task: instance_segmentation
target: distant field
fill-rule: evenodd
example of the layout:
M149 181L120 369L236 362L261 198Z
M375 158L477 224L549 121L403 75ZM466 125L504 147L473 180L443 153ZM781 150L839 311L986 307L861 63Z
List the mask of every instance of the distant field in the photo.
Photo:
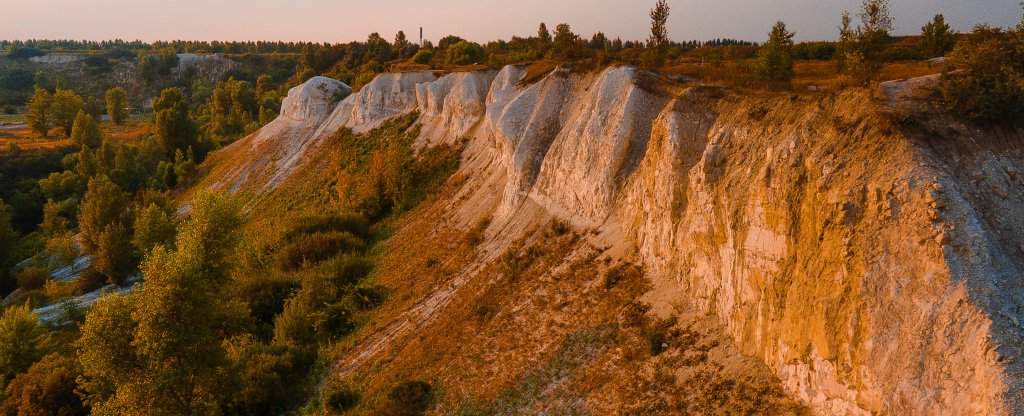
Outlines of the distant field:
M6 148L10 144L15 144L23 150L29 150L60 147L72 144L57 129L51 130L49 138L43 139L29 129L27 125L17 126L0 126L0 149ZM103 124L104 134L110 139L118 141L129 141L144 137L152 133L152 127L145 120L130 120L125 126L113 126L106 123ZM15 122L19 120L0 118L0 122Z

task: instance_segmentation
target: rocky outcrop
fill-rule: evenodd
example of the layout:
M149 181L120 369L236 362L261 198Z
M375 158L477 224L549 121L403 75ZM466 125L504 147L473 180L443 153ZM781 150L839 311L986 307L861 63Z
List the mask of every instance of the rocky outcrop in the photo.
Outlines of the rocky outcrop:
M298 121L286 115L236 146L252 146L273 140L285 148L313 149L309 144L344 127L364 132L395 116L415 110L421 111L419 147L468 139L464 177L483 178L504 188L492 229L513 230L538 209L592 230L596 242L634 252L654 281L648 297L656 312L667 313L677 304L687 304L718 316L743 352L767 362L791 392L822 414L997 414L1020 412L1023 282L1019 279L1024 263L1024 164L1021 131L971 131L954 120L936 120L934 129L896 124L864 90L807 97L737 97L717 89L673 85L635 68L617 67L583 75L560 69L531 85L520 85L526 71L510 65L499 72L456 73L437 79L430 73L383 74L314 123L316 111ZM271 178L277 177L302 151L284 151ZM481 204L471 191L452 204ZM468 207L465 215L487 216Z
M399 115L405 114L417 109L417 85L434 81L436 78L431 71L421 71L417 72L389 73L380 74L357 92L340 103L329 119L325 122L322 133L333 134L338 128L347 127L358 133L366 132Z
M216 179L209 187L233 192L241 189L263 191L275 188L292 174L302 163L307 153L316 149L330 135L320 131L322 126L338 105L340 101L351 94L351 88L339 81L323 77L315 77L302 84L291 89L282 103L281 115L250 136L236 142L212 155L210 162L205 165L217 169L208 176Z
M416 146L425 147L443 143L452 143L459 139L480 121L485 112L487 95L497 73L493 71L481 71L479 72L460 72L447 75L433 82L418 84L416 89L417 101L417 108L421 115L421 134Z

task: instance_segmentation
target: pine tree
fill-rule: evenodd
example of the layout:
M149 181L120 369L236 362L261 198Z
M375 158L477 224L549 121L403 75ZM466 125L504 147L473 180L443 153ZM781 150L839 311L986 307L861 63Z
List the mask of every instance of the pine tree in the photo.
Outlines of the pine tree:
M669 41L666 25L670 10L666 0L658 0L654 8L650 11L651 23L651 34L648 40L646 63L648 67L655 68L662 66L664 62L664 57Z
M792 50L794 33L788 31L784 22L778 21L770 32L768 42L758 50L758 56L757 69L759 74L765 81L772 82L789 81L793 75L793 65Z
M53 126L53 122L51 110L53 99L52 95L45 89L37 87L27 106L25 117L31 129L44 138L48 137L49 129Z
M857 31L858 37L858 50L873 66L873 73L880 69L881 64L880 60L882 51L886 42L890 40L890 33L893 29L893 20L890 16L888 0L864 0L861 11L858 15L862 21Z
M541 22L538 29L537 46L537 50L540 55L545 54L549 48L552 42L552 38L550 33L545 23Z
M919 46L926 56L931 57L937 57L942 56L954 48L956 42L955 36L950 27L945 21L943 14L937 14L931 21L922 28L922 35Z

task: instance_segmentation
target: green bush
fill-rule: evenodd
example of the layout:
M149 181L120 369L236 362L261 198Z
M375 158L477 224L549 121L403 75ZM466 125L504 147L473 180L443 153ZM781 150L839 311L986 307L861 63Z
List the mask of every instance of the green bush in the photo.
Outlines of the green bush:
M297 346L299 347L311 345L315 342L314 323L310 317L315 312L301 298L298 294L287 300L282 311L274 320L274 342L284 345Z
M454 65L466 65L482 63L485 53L483 48L478 44L464 40L456 43L448 47L447 52L447 63Z
M425 49L421 49L416 53L412 59L415 63L419 64L423 64L425 65L430 64L434 57L434 54L432 50Z
M329 232L319 232L298 237L279 252L277 260L279 268L287 271L300 269L304 264L313 264L318 263L344 251L360 251L365 248L366 242L348 231L331 231Z
M269 345L254 341L252 336L237 336L225 342L227 357L233 370L238 376L239 386L228 399L226 415L267 415L288 414L295 402L303 399L308 392L304 382L308 371L313 363L313 354L283 345Z
M333 283L336 287L341 288L355 286L368 275L373 266L373 263L356 254L347 253L336 257L331 264L333 271Z
M317 314L314 329L318 339L323 340L335 340L351 333L357 328L354 319L352 311L342 302L327 305Z
M244 301L248 305L251 316L256 320L257 324L272 324L275 317L283 311L286 300L301 286L294 277L287 274L271 270L255 270L236 275L233 283L230 287L235 297Z
M357 213L345 213L343 214L328 214L302 217L295 221L290 230L286 235L286 239L290 240L298 236L320 232L339 231L346 231L354 235L363 239L368 239L370 235L369 221L364 217Z
M327 386L323 394L325 411L333 413L344 413L354 408L360 402L360 394L353 388L346 384L335 383Z
M41 288L49 278L51 276L46 268L38 267L29 267L15 274L18 286L25 290L33 290Z
M429 407L433 399L433 390L430 384L424 381L412 380L402 381L389 392L388 397L394 414L399 415L419 415L424 414Z
M972 34L959 42L949 57L949 62L962 71L945 74L940 82L940 91L948 107L968 119L985 122L1017 124L1024 123L1024 46L1024 25L1013 31L1003 31L1002 29L983 26L976 27Z
M344 305L352 310L359 311L363 311L371 309L383 303L387 295L385 289L375 286L370 287L358 287L348 292L343 299Z
M77 360L54 353L47 356L30 367L27 372L20 374L12 380L8 388L9 398L0 405L0 414L7 415L59 415L63 416L88 415L90 411L76 392L78 386L76 380L81 374L82 370Z

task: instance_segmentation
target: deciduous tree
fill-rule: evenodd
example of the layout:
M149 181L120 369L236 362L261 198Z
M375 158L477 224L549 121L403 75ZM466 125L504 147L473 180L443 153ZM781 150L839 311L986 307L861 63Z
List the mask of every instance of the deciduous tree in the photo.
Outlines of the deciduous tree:
M169 88L162 91L160 97L153 103L154 121L157 138L168 155L173 155L176 150L185 150L192 146L197 145L197 129L189 114L189 107L180 89L176 88Z
M128 112L127 94L124 88L120 87L116 87L106 91L105 97L107 114L109 115L111 123L115 125L122 125L127 118Z
M51 107L52 116L55 125L61 127L66 137L70 137L73 129L75 119L78 113L82 110L84 103L83 99L71 90L58 89L53 96L53 101Z
M75 119L72 129L70 138L76 145L92 148L99 147L103 142L103 135L97 122L91 115L86 114L84 110L80 110Z
M99 247L101 236L108 225L117 223L125 225L127 217L127 208L130 201L128 195L124 192L105 175L100 174L89 181L86 192L82 200L78 217L79 227L82 235L81 242L84 252L88 254L94 254Z
M27 105L25 116L27 123L32 130L44 138L48 137L49 130L53 125L53 119L51 111L51 106L53 101L53 97L47 90L37 87L33 95Z
M0 376L10 379L23 372L53 349L53 344L49 334L49 329L42 324L31 310L28 304L18 306L7 307L0 316Z

